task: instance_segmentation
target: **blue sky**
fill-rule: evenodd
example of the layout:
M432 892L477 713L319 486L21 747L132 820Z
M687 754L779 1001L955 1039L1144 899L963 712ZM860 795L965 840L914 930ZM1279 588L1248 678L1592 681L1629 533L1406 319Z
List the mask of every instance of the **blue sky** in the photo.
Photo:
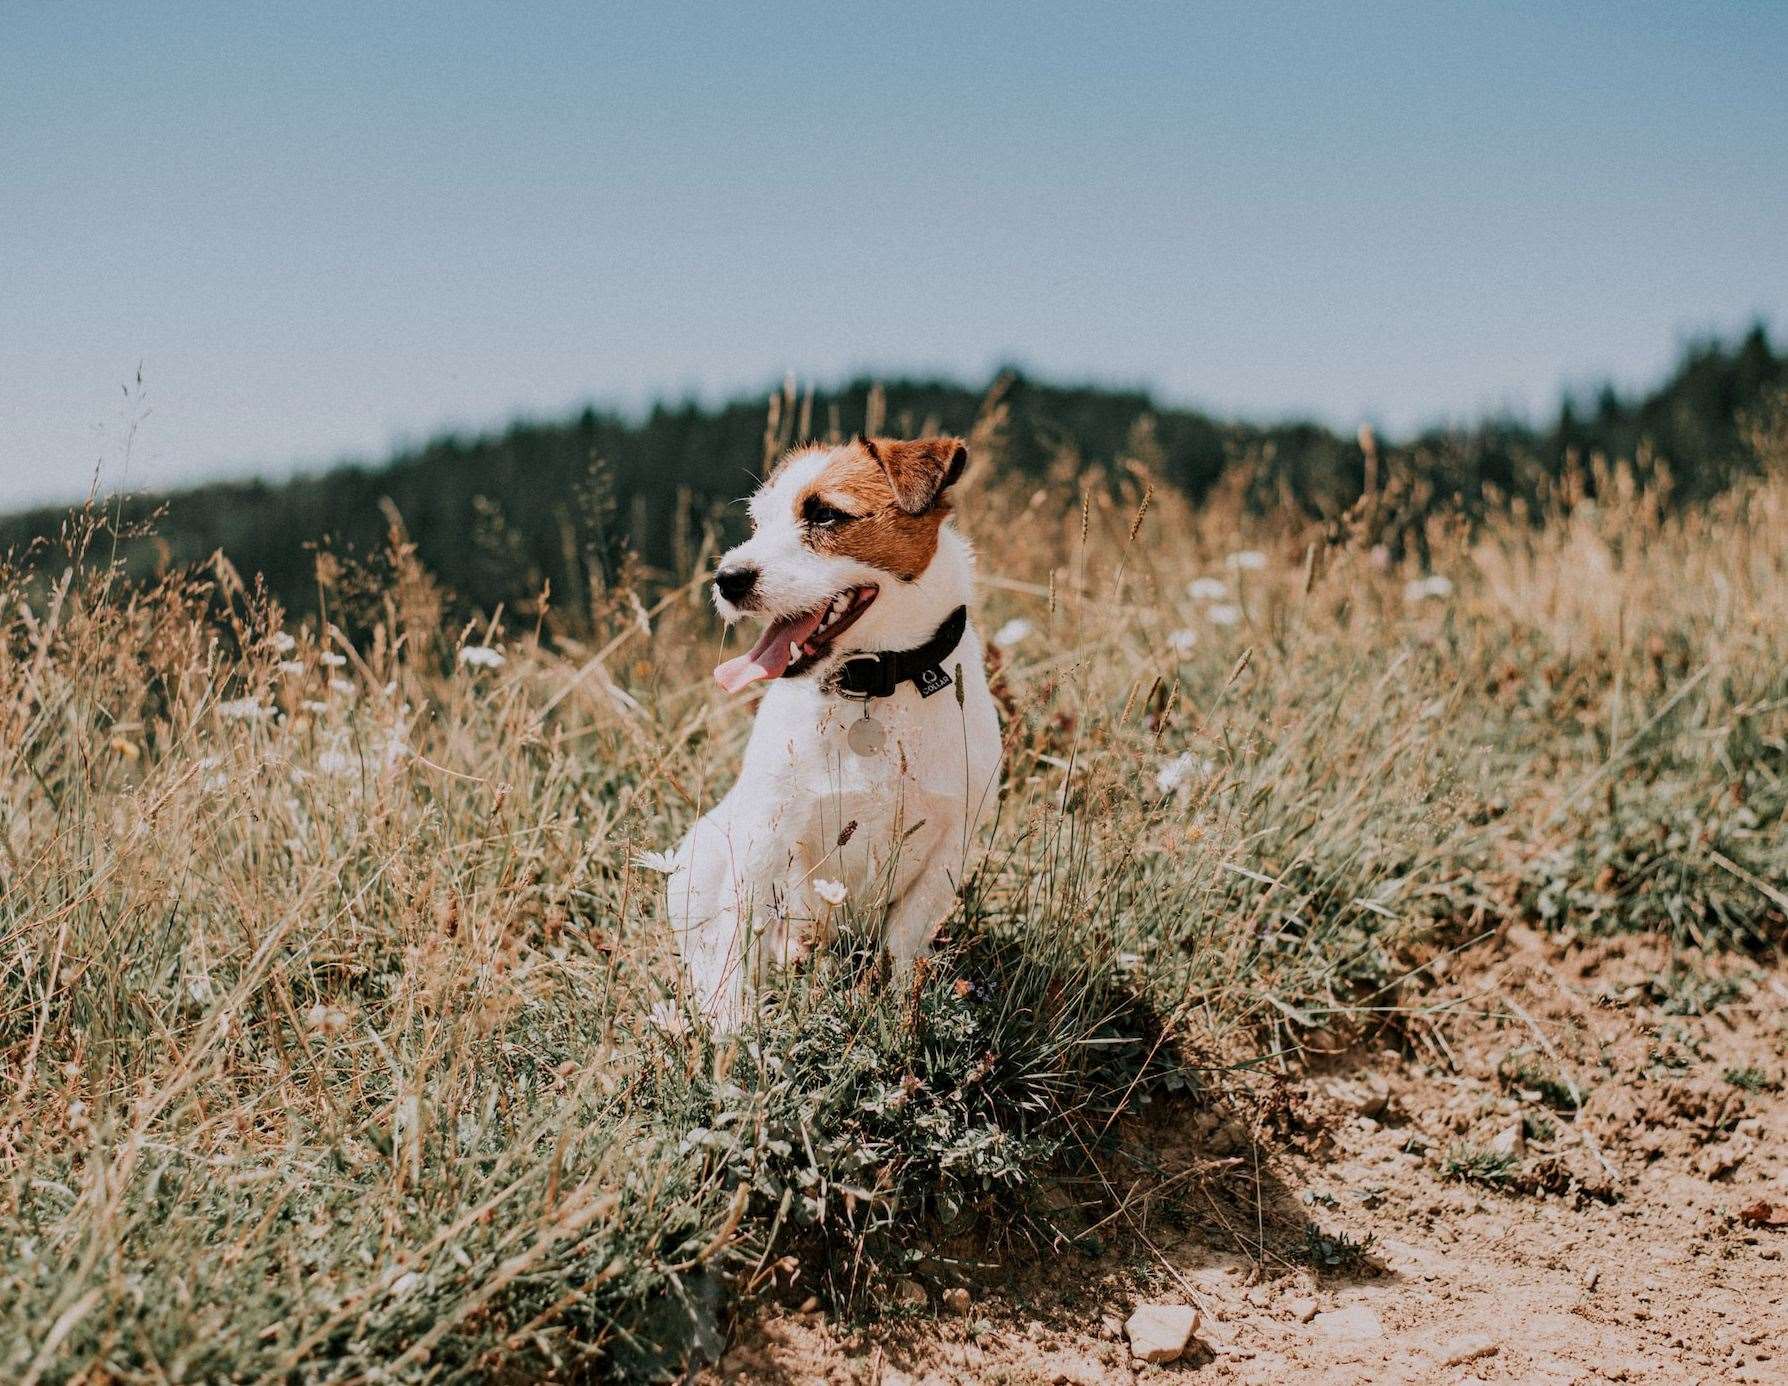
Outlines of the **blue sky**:
M569 5L521 4L96 5L13 0L0 9L0 505L81 494L96 471L135 488L383 454L396 440L595 402L632 407L661 394L718 397L781 378L936 369L974 378L1009 360L1055 376L1137 383L1224 414L1376 421L1394 430L1501 409L1549 411L1565 383L1653 381L1689 335L1788 316L1788 4ZM142 364L143 406L122 395Z

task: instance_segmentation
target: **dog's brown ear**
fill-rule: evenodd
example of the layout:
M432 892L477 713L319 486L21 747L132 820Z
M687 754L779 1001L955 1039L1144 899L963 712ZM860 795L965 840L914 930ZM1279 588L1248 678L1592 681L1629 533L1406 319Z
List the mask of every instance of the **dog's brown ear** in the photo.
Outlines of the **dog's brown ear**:
M968 451L963 439L947 436L915 440L871 439L859 436L859 442L878 463L889 482L899 509L910 516L924 514L938 504L944 492L960 478L968 460Z

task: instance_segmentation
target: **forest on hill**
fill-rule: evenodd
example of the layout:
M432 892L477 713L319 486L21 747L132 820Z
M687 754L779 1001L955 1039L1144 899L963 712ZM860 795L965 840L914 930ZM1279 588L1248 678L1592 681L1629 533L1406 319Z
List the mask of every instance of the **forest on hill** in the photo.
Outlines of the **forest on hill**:
M283 482L230 481L123 502L124 560L137 573L225 554L241 574L259 574L286 609L302 613L316 606L316 551L369 555L382 550L395 512L424 564L465 610L524 607L549 583L555 610L575 615L616 573L627 552L665 575L690 567L707 527L724 537L741 521L734 500L751 490L766 447L765 399L756 396L719 405L659 404L641 419L589 408L559 422L519 422L497 433L441 437L376 465L349 465ZM845 435L883 419L888 432L967 431L996 397L1002 465L1072 483L1078 475L1132 461L1197 499L1227 472L1265 504L1291 503L1318 517L1341 515L1367 484L1368 460L1360 442L1315 423L1248 424L1160 404L1143 391L1053 384L1010 371L980 390L941 380L858 381L788 399L780 425L787 437ZM1748 433L1788 383L1788 365L1760 323L1733 343L1710 339L1690 346L1666 382L1635 399L1607 387L1591 400L1568 399L1548 427L1501 420L1379 444L1381 475L1399 477L1411 534L1435 504L1475 509L1500 496L1538 499L1568 474L1592 486L1594 458L1628 462L1645 477L1667 466L1674 498L1691 501L1713 494L1757 461ZM66 512L43 509L0 519L0 554L56 535Z

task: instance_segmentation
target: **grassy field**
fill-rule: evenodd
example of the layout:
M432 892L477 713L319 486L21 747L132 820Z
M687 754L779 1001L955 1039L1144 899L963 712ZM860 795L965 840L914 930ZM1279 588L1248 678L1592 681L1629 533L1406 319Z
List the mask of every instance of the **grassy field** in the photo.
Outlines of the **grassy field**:
M228 564L130 589L108 575L102 515L0 576L0 1375L9 1381L456 1380L646 1375L713 1350L736 1307L773 1294L871 1314L896 1282L950 1284L960 1256L1017 1257L1086 1240L1148 1173L1131 1116L1146 1104L1270 1129L1277 1078L1322 1051L1419 1029L1430 968L1508 921L1583 934L1642 929L1702 948L1772 948L1788 923L1788 436L1764 441L1770 469L1701 507L1679 511L1614 468L1567 480L1541 514L1515 506L1471 526L1439 509L1415 531L1390 526L1420 479L1392 475L1339 523L1243 513L1243 477L1195 512L1134 466L1031 491L1001 478L997 419L986 420L959 510L982 555L981 629L995 635L1008 764L997 829L919 986L894 995L852 936L778 986L750 1032L718 1050L682 1023L659 877L640 858L669 847L730 781L750 720L706 678L722 642L700 591L610 592L585 639L542 638L538 613L443 631L439 595L402 544L369 572L319 568L324 620L293 629ZM1311 1254L1304 1228L1262 1225L1257 1254L1283 1263Z

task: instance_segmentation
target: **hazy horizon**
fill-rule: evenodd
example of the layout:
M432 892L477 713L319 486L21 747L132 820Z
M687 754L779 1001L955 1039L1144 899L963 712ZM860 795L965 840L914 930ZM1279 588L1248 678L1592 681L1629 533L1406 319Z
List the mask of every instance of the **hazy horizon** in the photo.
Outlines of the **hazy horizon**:
M1237 11L1147 5L1116 17L1045 4L1016 20L939 5L849 17L804 4L756 16L716 6L604 15L570 4L528 10L456 0L421 18L328 3L294 16L186 3L151 13L74 3L0 18L0 455L0 509L79 497L102 458L115 485L132 405L120 389L143 363L148 411L131 452L133 490L382 460L400 443L597 406L635 412L655 400L736 398L779 380L939 374L972 383L1010 362L1048 379L1130 385L1228 419L1311 418L1344 430L1367 418L1393 433L1498 414L1544 419L1565 390L1657 384L1691 339L1788 321L1788 9L1740 6L1384 6L1346 15L1318 5Z

